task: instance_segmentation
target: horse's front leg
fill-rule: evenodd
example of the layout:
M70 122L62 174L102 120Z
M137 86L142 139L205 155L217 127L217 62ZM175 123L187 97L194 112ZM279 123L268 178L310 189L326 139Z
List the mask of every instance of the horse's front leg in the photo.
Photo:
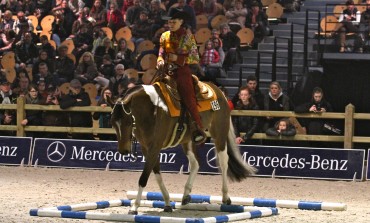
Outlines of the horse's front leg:
M160 170L160 162L159 159L153 169L153 171L155 175L157 183L159 186L162 193L163 198L165 203L164 212L171 212L173 211L170 203L170 199L169 194L164 184Z
M183 149L189 161L190 169L190 173L187 181L185 185L184 192L182 200L182 205L184 205L189 204L191 199L190 194L191 193L194 181L199 169L199 164L195 155L193 151L194 147L193 143L192 142L188 142L188 143L182 145L183 147Z
M147 182L151 172L156 164L157 161L158 160L149 158L151 154L145 157L148 157L144 165L144 168L139 180L139 187L137 197L135 201L133 206L130 209L129 214L136 215L138 214L138 211L137 211L140 206L141 199L142 193L147 184ZM158 155L157 153L150 157L157 157Z
M228 148L226 148L222 151L217 151L217 157L218 157L219 165L221 170L222 178L222 203L230 205L231 204L231 200L229 196L228 195L228 179L227 175L228 167L228 162L229 158L226 149ZM217 146L216 145L216 150L217 150Z

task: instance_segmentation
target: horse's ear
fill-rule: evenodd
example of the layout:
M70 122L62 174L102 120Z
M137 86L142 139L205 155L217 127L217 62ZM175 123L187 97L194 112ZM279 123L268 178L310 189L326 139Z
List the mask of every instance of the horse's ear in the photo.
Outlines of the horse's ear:
M109 96L107 96L106 101L108 105L112 108L114 107L114 102L113 102L111 97Z

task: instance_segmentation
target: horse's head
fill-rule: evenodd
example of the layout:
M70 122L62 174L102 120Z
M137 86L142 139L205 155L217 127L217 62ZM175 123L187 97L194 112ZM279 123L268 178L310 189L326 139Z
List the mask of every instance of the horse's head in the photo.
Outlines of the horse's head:
M128 102L127 104L123 99L118 99L116 103L114 103L111 118L111 123L115 130L117 135L118 145L118 151L122 154L127 155L131 150L132 129L133 123L133 117L131 113L131 109Z

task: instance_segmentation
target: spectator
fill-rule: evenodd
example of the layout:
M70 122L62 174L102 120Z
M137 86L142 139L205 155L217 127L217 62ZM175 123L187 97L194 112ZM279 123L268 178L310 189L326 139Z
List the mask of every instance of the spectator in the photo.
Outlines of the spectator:
M222 42L223 49L225 53L225 60L223 64L223 66L226 71L230 70L232 66L236 63L237 59L237 49L239 48L240 44L240 40L238 36L230 30L230 27L225 23L224 23L220 25L220 33L221 33L219 37L221 38Z
M140 15L141 11L145 11L146 9L140 5L140 0L134 0L132 6L128 8L125 20L126 25L132 28L135 23L140 20Z
M115 64L121 64L128 69L130 68L134 68L134 59L133 52L127 47L127 43L125 39L123 38L122 38L118 40L117 47L117 51L114 61Z
M70 38L73 38L79 33L82 26L86 26L88 31L86 32L91 35L93 34L93 24L89 21L88 17L89 9L83 10L85 9L81 9L79 12L78 17L73 23L71 33Z
M194 10L191 6L187 5L186 0L177 0L178 5L179 6L175 8L175 7L170 8L168 14L170 17L172 16L179 11L181 11L186 12L189 16L185 22L184 20L185 24L186 25L191 27L191 30L194 34L196 31L196 18Z
M313 90L312 94L312 98L310 102L305 103L296 107L295 110L296 113L316 113L320 114L324 112L333 112L333 109L330 103L324 99L324 94L322 89L316 86ZM322 135L323 133L323 129L325 121L324 119L313 119L309 118L311 119L305 119L302 122L304 127L305 126L308 134L313 135Z
M6 77L5 73L1 72L0 83L0 104L15 104L17 99L17 95L11 91L10 87L10 83L6 78ZM0 123L3 125L15 125L16 123L16 114L14 110L1 110L0 113ZM3 136L14 136L16 132L12 131L1 131L0 134Z
M148 21L151 25L151 31L150 36L153 37L158 29L162 27L164 25L165 21L161 18L166 15L166 11L160 7L161 1L159 0L151 0L151 3L148 15Z
M294 108L293 104L292 104L290 99L287 95L283 94L282 89L279 83L275 81L270 83L269 91L267 96L264 97L264 110L273 111L292 111ZM263 131L265 131L269 128L273 127L278 120L279 122L279 118L270 117L266 117L266 121L264 124Z
M26 117L21 121L21 125L24 126L28 126L32 125L34 126L38 126L42 125L42 111L40 110L27 110L26 113ZM42 97L38 94L38 91L36 85L31 84L28 89L28 93L25 97L26 101L26 104L30 104L37 105L41 104ZM36 137L40 135L36 133L38 132L31 132L27 131L25 136L32 137Z
M93 115L93 119L99 121L99 128L112 128L111 122L110 121L111 117L111 113L109 112L95 112ZM103 108L106 108L107 106L107 97L110 97L114 102L114 99L112 95L112 91L108 88L104 88L101 92L101 96L97 104L97 106L99 106ZM116 135L114 134L98 134L99 139L102 140L108 140L113 141L117 140Z
M67 58L68 47L65 45L61 45L58 49L58 58L55 59L55 70L54 75L58 77L59 79L59 83L61 83L70 82L74 77L74 68L75 68L73 60L68 57Z
M27 76L22 73L24 72L20 72L21 75L18 78L17 76L17 80L13 82L13 86L15 85L17 86L12 88L14 93L18 95L19 95L23 92L28 92L28 89L30 85L30 81L31 82L27 74Z
M94 54L95 54L96 50L99 46L104 45L103 41L107 36L103 29L99 29L94 31L93 39L92 48L91 52Z
M67 26L69 25L66 21L63 13L59 12L55 14L55 18L52 24L52 38L55 42L57 47L59 47L61 44L69 35L67 32Z
M132 0L127 0L126 2L125 0L121 9L122 15L124 15L125 18L127 11L130 7L134 5L134 1ZM126 17L125 20L126 22ZM126 25L128 25L127 23Z
M220 63L219 62L220 57L218 53L218 52L214 47L213 41L208 39L205 43L205 48L204 52L201 57L201 61L200 63L203 70L205 74L204 80L212 82L217 85L219 85L216 80L217 76L216 77L219 68L217 67L211 66L211 65Z
M112 47L112 43L110 39L107 37L106 36L103 40L103 44L100 46L99 46L96 48L94 57L97 67L100 67L102 64L104 54L105 55L109 55L111 59L115 57L115 51Z
M24 35L23 41L18 45L17 45L15 50L16 60L17 67L21 69L25 69L27 66L32 67L33 64L35 60L38 56L38 49L34 43L32 41L32 34L29 32L25 32Z
M18 11L17 14L17 18L18 18L13 24L13 30L18 34L20 32L21 26L29 27L27 31L33 32L34 28L32 23L25 15L23 11Z
M111 57L107 54L103 56L103 62L101 66L99 67L99 71L98 76L94 79L97 84L97 89L105 88L109 86L109 81L113 76L114 78L114 65L112 64Z
M211 22L214 17L218 14L218 9L216 5L216 0L205 0L204 3L204 12L208 19L208 26L211 30L212 29Z
M52 1L48 0L36 0L36 4L35 15L38 19L40 25L42 20L46 15L48 15L52 8Z
M37 88L40 96L41 94L42 98L46 98L48 94L46 84L44 80L40 80L37 84Z
M33 15L34 15L36 9L36 5L34 0L24 0L22 3L21 7L21 11L23 11L24 12L26 16ZM34 28L36 28L35 26Z
M257 117L245 116L234 116L232 119L234 127L234 129L236 137L235 142L238 144L251 144L251 138L256 131L257 131L258 125L258 119ZM248 87L245 86L240 89L239 95L239 99L235 107L235 110L259 110L259 109L248 88ZM246 134L243 136L241 136L240 132L244 132Z
M47 36L45 35L41 35L40 38L41 48L40 46L40 51L46 51L47 53L48 60L49 59L54 59L56 55L56 51L54 47L50 44Z
M32 80L35 85L36 85L41 81L45 82L46 86L50 85L51 84L58 84L56 79L55 81L53 76L49 71L48 64L44 62L40 62L38 65L38 73L33 76L33 80Z
M136 50L142 41L150 39L151 29L151 25L148 20L148 12L144 10L140 12L140 17L138 21L136 21L132 27L132 36L131 40L134 42Z
M100 0L95 0L90 12L90 17L94 19L93 23L92 21L94 28L94 30L100 29L101 27L105 27L107 24L107 13L105 8L102 4L102 1Z
M124 70L124 65L120 64L119 64L115 66L115 76L110 79L111 88L113 92L113 96L119 96L120 94L118 90L118 87L120 83L123 83L124 89L127 89L128 81L128 77L125 75Z
M82 10L83 12L83 9L85 5L84 1L82 0L69 0L68 5L68 6L74 14L77 18Z
M16 35L14 31L10 29L11 30L6 30L5 33L1 33L0 46L0 55L2 55L7 52L12 51L14 50L15 46L15 39Z
M0 23L0 30L6 31L7 30L12 30L14 27L15 20L12 17L13 15L11 11L10 10L6 10L3 15L3 17Z
M91 104L90 98L88 94L83 90L81 83L78 79L73 79L70 83L69 93L63 96L60 102L60 109L66 109L72 107L86 106L90 106ZM69 112L69 119L70 121L69 126L74 127L87 127L92 128L92 117L90 112ZM92 140L94 135L91 134L72 133L72 139L83 139Z
M107 15L108 26L112 31L114 35L116 32L116 31L125 26L124 20L123 16L121 12L118 8L117 4L115 2L111 2L110 5L110 10L108 10Z
M88 28L88 26L84 25L83 24L80 28L80 32L77 33L73 40L75 47L73 53L75 56L77 61L79 61L82 54L84 54L84 53L92 50L93 46L93 41L94 41L91 35L89 35Z
M32 68L32 75L33 77L37 75L39 72L39 64L42 63L46 63L48 68L48 70L50 73L54 73L55 67L54 61L55 62L54 58L49 58L47 52L43 50L40 50L39 52L39 56L35 61Z
M196 16L201 15L205 14L204 13L204 5L202 1L200 0L190 0L189 5L189 6L193 8L194 11Z
M53 111L44 111L42 115L42 125L45 126L68 126L69 121L68 120L68 116L65 112ZM62 96L61 92L58 87L53 86L49 86L46 91L46 95L43 99L41 103L43 105L59 105L59 101L60 101ZM63 139L67 138L67 133L62 132L58 133L54 132L44 132L44 137L47 138L58 138Z
M361 18L361 12L356 8L353 0L347 0L346 3L347 8L343 11L338 20L338 22L334 30L334 33L338 34L339 38L339 42L340 48L339 52L343 53L345 51L346 33L352 32L356 33L356 47L359 48L360 42L359 36L358 33L359 29L358 28Z
M369 38L370 32L369 33L370 27L369 28L370 22L370 0L366 0L366 10L362 12L361 17L359 29L360 33L360 39L359 37L360 42L360 46L358 50L359 54L363 52L364 45Z
M257 2L253 2L251 8L246 17L245 26L246 27L252 29L254 33L253 45L254 45L255 49L259 43L269 34L268 21L268 17L264 11L262 11L258 3Z
M289 122L289 119L284 118L276 122L275 126L267 129L266 131L266 135L271 136L295 136L296 134L296 130L294 126Z
M261 92L258 87L257 78L253 75L249 75L246 80L246 85L250 91L260 110L264 110L264 96ZM235 106L239 98L239 93L235 94L232 100L232 101L234 105Z
M234 26L236 24L238 27L238 29L246 27L245 26L246 17L248 13L248 12L247 8L243 6L243 2L242 0L238 0L235 2L235 6L227 11L226 11L225 15L228 20L229 26L231 22Z
M94 78L96 78L98 74L98 72L95 62L94 64L94 59L92 54L89 52L85 52L80 59L75 71L75 78L79 80L83 85L87 83L92 83L94 82Z

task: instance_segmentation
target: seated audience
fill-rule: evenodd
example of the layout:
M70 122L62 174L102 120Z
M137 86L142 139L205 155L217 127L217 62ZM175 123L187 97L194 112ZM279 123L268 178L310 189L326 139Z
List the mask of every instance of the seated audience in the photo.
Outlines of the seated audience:
M225 23L220 25L220 33L219 37L221 38L222 42L222 46L225 53L225 59L223 65L223 66L226 71L230 70L233 65L237 62L237 49L239 48L240 44L240 40L238 36L233 32L231 31L229 25Z
M269 34L268 21L268 17L264 11L262 11L257 2L253 2L255 3L252 3L252 6L247 15L245 23L245 27L252 29L254 33L253 45L256 49L258 43L259 43Z
M275 126L267 129L266 131L266 135L271 136L295 136L296 134L296 130L294 126L289 122L289 119L285 118L284 118L276 122Z
M94 79L97 77L98 73L98 72L95 62L94 64L94 59L93 55L89 52L85 52L80 59L78 64L75 70L75 78L79 80L82 84L83 85L87 83L94 83Z

